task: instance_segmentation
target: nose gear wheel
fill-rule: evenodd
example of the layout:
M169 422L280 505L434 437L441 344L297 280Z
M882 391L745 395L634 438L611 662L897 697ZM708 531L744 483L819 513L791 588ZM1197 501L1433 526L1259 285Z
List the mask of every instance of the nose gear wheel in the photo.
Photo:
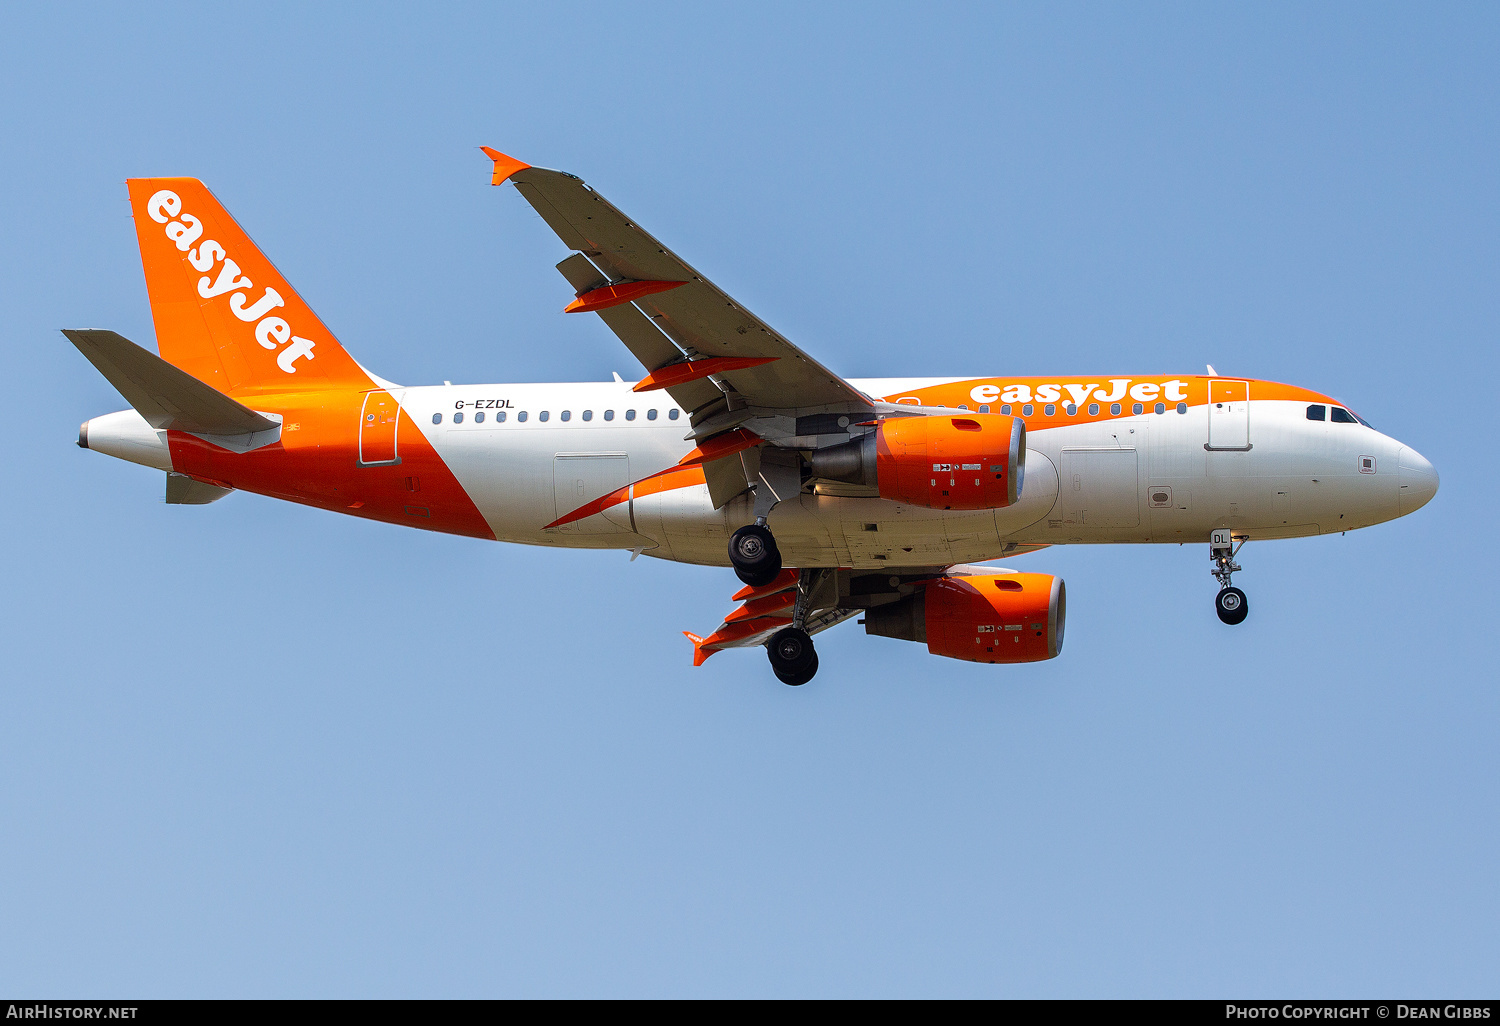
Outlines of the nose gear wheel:
M1246 597L1242 590L1236 587L1225 587L1218 593L1215 604L1218 617L1224 623L1230 625L1236 625L1244 621L1248 614L1248 605Z

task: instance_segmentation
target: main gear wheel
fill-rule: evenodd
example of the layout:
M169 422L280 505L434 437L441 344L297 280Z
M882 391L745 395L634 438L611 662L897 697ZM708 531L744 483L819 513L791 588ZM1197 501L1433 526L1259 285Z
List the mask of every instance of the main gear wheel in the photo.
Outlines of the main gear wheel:
M806 631L796 627L786 627L774 634L766 645L773 672L784 684L799 686L810 681L817 671L818 661L812 640Z
M728 546L729 557L736 574L744 584L754 587L761 587L774 581L782 569L782 558L771 531L764 525L757 523L744 526L733 533Z

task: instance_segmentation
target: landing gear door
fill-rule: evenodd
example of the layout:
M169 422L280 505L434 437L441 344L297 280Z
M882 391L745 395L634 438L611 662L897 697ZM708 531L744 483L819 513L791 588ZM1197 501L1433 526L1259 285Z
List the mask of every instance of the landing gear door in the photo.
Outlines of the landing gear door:
M358 462L360 466L374 466L395 465L401 462L398 451L399 398L386 391L376 390L366 394L361 408L358 451Z
M1248 436L1248 382L1240 380L1211 380L1209 384L1209 435L1206 447L1211 450L1248 451L1251 447Z

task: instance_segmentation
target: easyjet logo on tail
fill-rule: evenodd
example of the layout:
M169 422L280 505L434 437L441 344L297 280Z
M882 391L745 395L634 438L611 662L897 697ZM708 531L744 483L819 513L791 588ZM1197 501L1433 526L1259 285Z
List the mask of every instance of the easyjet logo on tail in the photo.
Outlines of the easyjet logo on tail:
M284 306L285 302L275 288L267 287L252 303L248 297L254 286L219 242L209 239L199 242L205 230L200 219L183 211L181 197L169 190L159 190L146 203L147 214L157 223L165 225L165 234L180 252L188 254L188 262L198 272L207 272L197 282L198 295L205 300L228 295L230 310L241 321L255 324L254 335L260 346L267 350L278 350L276 365L286 374L296 373L295 360L314 358L315 341L294 334L288 321L281 316L271 315L271 311ZM216 274L212 273L216 263L220 265Z

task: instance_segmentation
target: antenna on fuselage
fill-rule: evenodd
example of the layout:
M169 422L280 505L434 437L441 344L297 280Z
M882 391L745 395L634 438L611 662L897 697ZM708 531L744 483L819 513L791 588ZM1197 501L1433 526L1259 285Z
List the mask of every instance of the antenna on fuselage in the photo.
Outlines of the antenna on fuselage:
M1207 369L1208 373L1211 377L1218 377L1217 373L1211 364L1206 364Z

